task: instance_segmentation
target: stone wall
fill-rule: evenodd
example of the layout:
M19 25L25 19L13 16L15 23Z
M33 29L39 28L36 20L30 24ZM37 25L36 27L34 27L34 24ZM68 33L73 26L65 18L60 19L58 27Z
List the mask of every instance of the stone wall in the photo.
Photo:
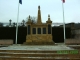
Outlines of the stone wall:
M0 45L9 45L13 44L13 40L6 40L2 39L4 40L0 40Z
M80 44L80 40L78 39L66 39L65 42L65 44L70 45L79 45Z

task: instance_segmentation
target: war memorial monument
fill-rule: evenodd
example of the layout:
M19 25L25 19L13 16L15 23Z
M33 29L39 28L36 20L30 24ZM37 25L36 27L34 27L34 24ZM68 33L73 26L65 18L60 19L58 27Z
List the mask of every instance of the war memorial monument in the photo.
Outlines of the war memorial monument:
M66 45L63 43L55 43L53 39L52 41L52 29L51 24L52 22L50 18L50 15L48 15L48 19L47 19L46 23L42 23L41 15L40 6L38 6L38 12L37 21L36 23L32 23L31 18L30 20L30 16L29 14L29 18L26 24L27 24L27 32L28 32L26 37L26 41L22 44L19 44L15 45L17 44L10 45L7 47L1 47L0 50L0 60L55 60L59 59L64 60L73 60L80 59L80 45L76 45L75 46L73 45L72 45L68 46L70 45ZM72 48L75 47L76 46L78 46L78 48ZM73 46L73 47L71 47L69 46Z
M32 23L31 18L30 20L30 15L27 23L27 33L28 31L26 38L26 44L41 44L39 45L44 44L54 44L54 41L52 39L52 26L51 28L52 21L50 19L50 15L48 15L48 21L47 19L46 23L42 23L41 15L40 6L38 6L38 10L37 23Z

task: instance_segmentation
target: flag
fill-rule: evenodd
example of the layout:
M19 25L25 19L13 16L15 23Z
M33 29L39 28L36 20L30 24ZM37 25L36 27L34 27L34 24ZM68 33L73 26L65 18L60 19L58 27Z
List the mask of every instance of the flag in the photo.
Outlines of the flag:
M22 0L19 0L19 3L22 4Z
M62 0L63 3L65 3L65 0Z

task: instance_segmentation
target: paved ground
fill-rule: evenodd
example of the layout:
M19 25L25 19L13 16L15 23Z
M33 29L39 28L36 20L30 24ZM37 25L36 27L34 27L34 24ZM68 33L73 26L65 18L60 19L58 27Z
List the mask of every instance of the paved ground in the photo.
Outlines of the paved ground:
M1 47L0 50L75 50L73 49L69 47L68 47L62 43L57 44L56 42L56 45L19 45L21 44L14 45L16 44L6 47Z

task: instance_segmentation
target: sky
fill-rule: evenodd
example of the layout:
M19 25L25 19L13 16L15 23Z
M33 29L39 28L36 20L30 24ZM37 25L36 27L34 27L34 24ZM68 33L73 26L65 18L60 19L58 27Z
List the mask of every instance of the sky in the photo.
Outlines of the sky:
M39 4L41 8L40 7L41 10L42 22L46 22L48 18L48 14L50 14L50 17L53 23L55 22L59 22L57 23L62 22L63 22L63 14L62 5L62 1L60 0L22 0L22 6L20 3L19 8L19 18L18 22L20 22L24 19L25 21L26 19L29 15L32 16L37 17L38 9ZM17 22L18 7L19 0L0 0L0 22L9 22L10 18L12 21L13 22ZM65 0L64 7L64 12L65 22L67 23L74 22L79 23L80 21L80 0Z

